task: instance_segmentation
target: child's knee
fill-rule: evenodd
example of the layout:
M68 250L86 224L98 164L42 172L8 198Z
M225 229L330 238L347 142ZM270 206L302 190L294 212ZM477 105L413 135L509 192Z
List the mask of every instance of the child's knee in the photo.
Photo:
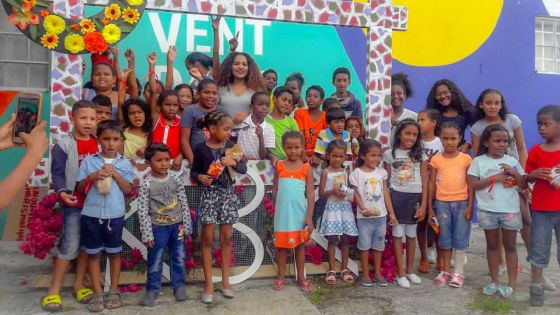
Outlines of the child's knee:
M231 234L225 234L225 233L220 235L220 241L222 246L230 246L231 244L232 237Z

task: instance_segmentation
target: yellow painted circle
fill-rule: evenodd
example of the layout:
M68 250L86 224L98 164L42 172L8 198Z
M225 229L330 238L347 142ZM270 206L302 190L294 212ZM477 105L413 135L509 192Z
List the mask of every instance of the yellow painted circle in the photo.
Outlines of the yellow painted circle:
M465 58L474 52L486 41L493 31L499 18L504 0L485 0L481 1L465 0L393 0L393 6L406 6L408 10L408 29L404 31L393 31L393 57L403 63L415 66L440 66L457 62Z

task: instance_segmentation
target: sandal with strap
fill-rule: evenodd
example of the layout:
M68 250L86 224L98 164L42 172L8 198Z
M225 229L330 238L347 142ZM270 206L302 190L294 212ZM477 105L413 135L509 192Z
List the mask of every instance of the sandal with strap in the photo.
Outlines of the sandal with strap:
M91 299L88 306L88 311L91 312L100 312L104 310L105 309L103 292L99 292L101 293L94 293L94 294Z
M49 295L42 297L41 302L41 307L44 311L51 312L59 312L63 310L63 306L60 295L59 294L55 294L53 295Z
M75 293L76 300L81 304L89 304L89 303L93 297L94 293L91 289L87 288L84 288L77 290Z
M297 282L300 287L300 290L304 293L308 294L312 293L314 288L312 283L311 281L307 279L302 279L304 280L298 280Z
M343 269L345 270L342 270L340 275L341 275L342 280L347 284L353 284L355 280L353 274L352 276L352 272L348 269Z
M121 293L119 291L115 290L111 290L106 294L105 299L105 308L110 309L116 309L122 307Z
M283 290L285 285L285 281L282 279L277 279L273 282L272 289L275 291L281 291Z
M332 285L336 284L336 271L332 270L331 270L327 272L325 280L327 284Z
M428 260L422 260L424 259L420 260L418 270L421 273L428 273L430 272L429 267L430 264Z

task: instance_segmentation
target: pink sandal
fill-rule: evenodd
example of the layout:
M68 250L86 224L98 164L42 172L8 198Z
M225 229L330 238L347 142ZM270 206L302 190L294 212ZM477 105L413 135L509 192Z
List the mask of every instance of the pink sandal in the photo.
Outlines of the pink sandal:
M302 279L304 280L298 280L297 282L300 287L300 290L304 293L308 294L312 293L314 288L312 283L311 281L307 279Z
M450 274L450 273L443 271L441 271L436 277L433 281L433 284L436 286L442 286L446 285L451 275Z
M464 282L464 276L461 274L457 273L453 273L451 281L449 282L449 286L451 287L460 288L463 286Z
M340 275L341 275L342 280L347 284L353 284L355 280L350 270L349 269L346 269L342 270Z
M336 284L336 271L332 270L331 270L327 272L325 280L328 285L332 285Z
M272 289L275 291L281 291L283 290L285 285L285 281L282 279L277 279L273 282Z

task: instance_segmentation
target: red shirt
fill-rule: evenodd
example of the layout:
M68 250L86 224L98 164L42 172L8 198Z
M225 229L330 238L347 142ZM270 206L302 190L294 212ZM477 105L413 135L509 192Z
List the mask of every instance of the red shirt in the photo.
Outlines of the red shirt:
M325 112L321 111L321 117L317 120L313 122L308 110L309 109L299 109L295 112L294 117L300 130L304 134L305 142L305 148L307 156L311 156L315 155L315 147L320 130L327 129L326 116Z
M173 159L177 157L180 153L180 135L181 131L180 122L180 118L176 117L171 125L166 125L165 119L161 113L152 133L152 143L162 143L166 144L169 148L170 152L170 157Z
M560 190L554 188L548 181L537 179L532 194L532 209L535 211L560 211ZM526 167L526 173L528 174L534 170L540 168L552 168L560 166L560 150L551 152L545 151L541 148L541 145L535 145L529 152Z
M76 139L78 155L78 165L80 166L83 159L89 155L96 154L98 151L98 146L97 142L95 138L90 136L89 140L84 140ZM78 204L75 208L82 208L84 204L85 199L86 195L75 192L73 194L78 200Z

